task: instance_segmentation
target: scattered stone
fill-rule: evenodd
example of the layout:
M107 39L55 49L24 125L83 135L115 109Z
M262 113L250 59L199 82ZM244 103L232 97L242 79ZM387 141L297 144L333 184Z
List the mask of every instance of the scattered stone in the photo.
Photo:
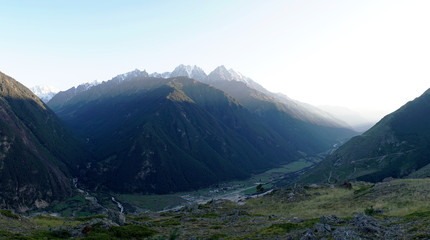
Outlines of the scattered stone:
M125 224L125 217L124 213L122 213L118 211L108 210L108 219L121 226Z
M184 211L193 213L193 214L198 212L199 211L198 206L198 204L197 203L193 203L184 207Z
M324 224L335 225L346 223L346 221L340 218L335 215L329 216L324 215L320 217L320 222Z
M276 215L272 214L268 216L269 219L273 219L276 218Z
M325 233L330 232L332 231L331 226L327 224L318 223L317 222L314 226L316 232L321 233Z
M390 182L394 180L394 178L392 177L387 177L383 179L382 182Z
M89 225L91 226L97 224L102 228L107 229L111 228L113 226L119 226L119 224L112 221L113 220L102 218L95 218L91 220Z
M380 235L382 231L383 226L379 224L379 222L372 217L366 215L362 213L357 213L359 214L354 214L354 217L351 223L352 225L357 226L359 231L365 233L377 234Z
M315 235L311 229L306 229L303 233L302 238L301 236L300 240L311 240L316 239Z
M333 239L336 240L359 240L361 239L357 233L352 229L344 227L339 227L335 229L332 235Z
M292 220L293 222L300 223L305 222L303 220L297 217L293 217Z

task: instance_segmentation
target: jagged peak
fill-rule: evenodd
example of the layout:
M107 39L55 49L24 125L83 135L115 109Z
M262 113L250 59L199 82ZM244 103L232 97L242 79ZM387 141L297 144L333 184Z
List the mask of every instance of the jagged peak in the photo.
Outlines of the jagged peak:
M148 75L151 77L160 78L170 78L171 74L171 72L164 72L162 73L154 72Z
M178 66L171 72L170 77L176 77L183 76L195 79L202 81L206 79L207 75L203 70L203 69L195 65L191 66L192 65L187 65L181 64Z
M246 83L249 83L251 79L238 72L231 68L229 70L223 65L221 65L211 72L208 77L210 81L224 80L231 81L238 81Z

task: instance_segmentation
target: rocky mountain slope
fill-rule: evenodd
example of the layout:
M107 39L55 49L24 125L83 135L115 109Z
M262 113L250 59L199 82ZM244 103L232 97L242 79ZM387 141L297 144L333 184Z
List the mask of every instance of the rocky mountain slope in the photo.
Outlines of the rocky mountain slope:
M251 173L272 167L278 164L295 160L298 154L292 145L287 142L268 126L260 121L234 99L223 92L210 86L185 77L164 79L137 75L120 82L108 81L92 88L76 96L61 108L53 107L58 116L80 135L99 159L88 168L87 178L81 179L94 187L105 186L116 191L129 192L139 192L164 193L198 188L230 179L247 177Z
M313 106L293 100L284 95L272 93L268 91L250 79L232 70L227 70L224 66L220 66L208 75L207 82L215 87L224 91L233 97L262 120L270 125L277 132L286 139L292 139L297 149L306 153L319 153L331 148L335 144L339 144L344 140L354 136L355 132L350 129L346 124Z
M151 192L162 193L197 188L233 178L243 178L254 172L258 172L281 163L287 163L309 155L318 154L328 150L356 133L321 113L283 96L272 94L251 80L236 72L220 67L207 76L201 68L181 65L171 73L164 73L165 78L153 78L160 75L137 70L119 75L111 80L79 92L73 88L58 94L47 104L83 138L99 160L92 165L84 181L91 182L94 187L104 185L111 189L133 192ZM196 81L188 77L201 79Z
M404 177L425 177L430 176L430 90L427 90L424 94L412 101L406 104L396 111L386 116L373 127L362 135L353 138L342 146L340 148L303 177L301 181L342 181L355 179L376 182L391 177L397 178Z
M71 171L78 169L79 160L84 160L80 154L82 150L77 142L53 112L34 94L24 86L7 75L0 73L0 208L13 208L19 211L26 211L32 209L45 207L54 202L70 196L72 192Z
M305 151L296 145L299 151L310 153L317 153L325 151L335 145L339 145L345 140L357 134L349 125L316 107L292 99L283 94L270 92L253 80L232 69L228 70L223 66L218 67L208 75L198 66L180 65L171 72L149 74L145 71L134 70L128 73L119 75L111 80L118 83L138 76L143 77L150 77L166 78L182 76L195 79L213 86L227 93L234 98L263 121L270 124L285 138L294 138L297 143L302 147L307 146ZM74 87L64 92L60 92L48 104L51 108L55 110L68 103L75 95L79 93Z

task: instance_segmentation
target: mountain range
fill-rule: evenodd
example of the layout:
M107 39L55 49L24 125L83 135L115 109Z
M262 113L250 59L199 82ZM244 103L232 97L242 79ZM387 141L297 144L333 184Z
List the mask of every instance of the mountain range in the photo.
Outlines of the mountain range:
M232 179L247 177L254 173L308 156L330 150L334 144L338 144L356 134L356 133L314 107L271 93L255 82L239 73L221 66L208 75L198 67L179 65L172 73L152 74L137 70L117 76L110 80L79 92L74 88L59 93L48 102L48 106L53 109L58 116L86 142L88 147L97 158L81 179L93 188L105 188L117 191L155 193L166 193L176 191L194 189Z
M327 105L321 105L323 106L318 106L318 108L328 113L338 119L341 119L350 126L356 131L362 133L363 133L372 127L377 121L378 120L372 120L365 117L360 113L352 110L346 107L333 106Z
M81 184L94 191L130 193L167 193L197 189L233 179L242 179L259 172L308 157L328 155L325 159L297 179L299 183L341 182L354 180L376 182L389 178L413 178L430 176L430 89L398 110L386 116L370 129L359 136L343 122L316 107L292 99L282 94L271 92L249 78L233 70L220 66L207 75L200 67L180 65L171 72L149 74L145 71L135 70L115 77L108 81L88 83L57 93L46 105L34 93L7 75L0 73L0 208L11 208L22 212L47 207L74 194L72 178L78 177ZM347 142L333 152L334 147L341 144Z

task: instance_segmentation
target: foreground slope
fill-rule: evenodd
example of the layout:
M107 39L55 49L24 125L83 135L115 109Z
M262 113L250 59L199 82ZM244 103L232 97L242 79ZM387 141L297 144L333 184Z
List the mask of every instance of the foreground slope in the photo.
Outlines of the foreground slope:
M430 89L419 97L412 101L406 104L398 110L390 114L385 117L373 127L362 135L353 138L328 157L302 178L301 181L323 181L346 180L355 179L376 182L388 177L425 177L430 176Z
M182 208L160 212L143 212L125 215L121 222L112 215L96 215L85 217L55 217L48 215L42 215L30 217L19 216L4 210L0 212L0 239L63 239L67 238L80 239L340 239L388 239L392 240L417 239L429 239L428 227L430 223L430 213L427 208L430 189L430 179L409 179L373 184L357 182L349 189L331 184L313 185L307 187L279 188L263 196L237 202L226 200L213 200L203 204L190 204ZM125 220L125 225L119 226L115 223L123 224Z
M81 180L94 187L107 187L112 190L126 192L164 193L174 191L194 189L230 179L246 177L255 172L297 159L297 153L292 145L287 142L268 126L259 120L234 99L218 89L191 79L183 77L166 79L149 77L145 75L135 75L120 81L108 81L75 96L60 107L52 106L58 115L82 137L88 144L99 160L89 165L87 175Z
M75 168L80 151L77 142L71 137L55 114L45 106L41 100L19 82L0 72L0 208L12 208L22 211L44 207L56 200L63 199L72 193L70 168Z

